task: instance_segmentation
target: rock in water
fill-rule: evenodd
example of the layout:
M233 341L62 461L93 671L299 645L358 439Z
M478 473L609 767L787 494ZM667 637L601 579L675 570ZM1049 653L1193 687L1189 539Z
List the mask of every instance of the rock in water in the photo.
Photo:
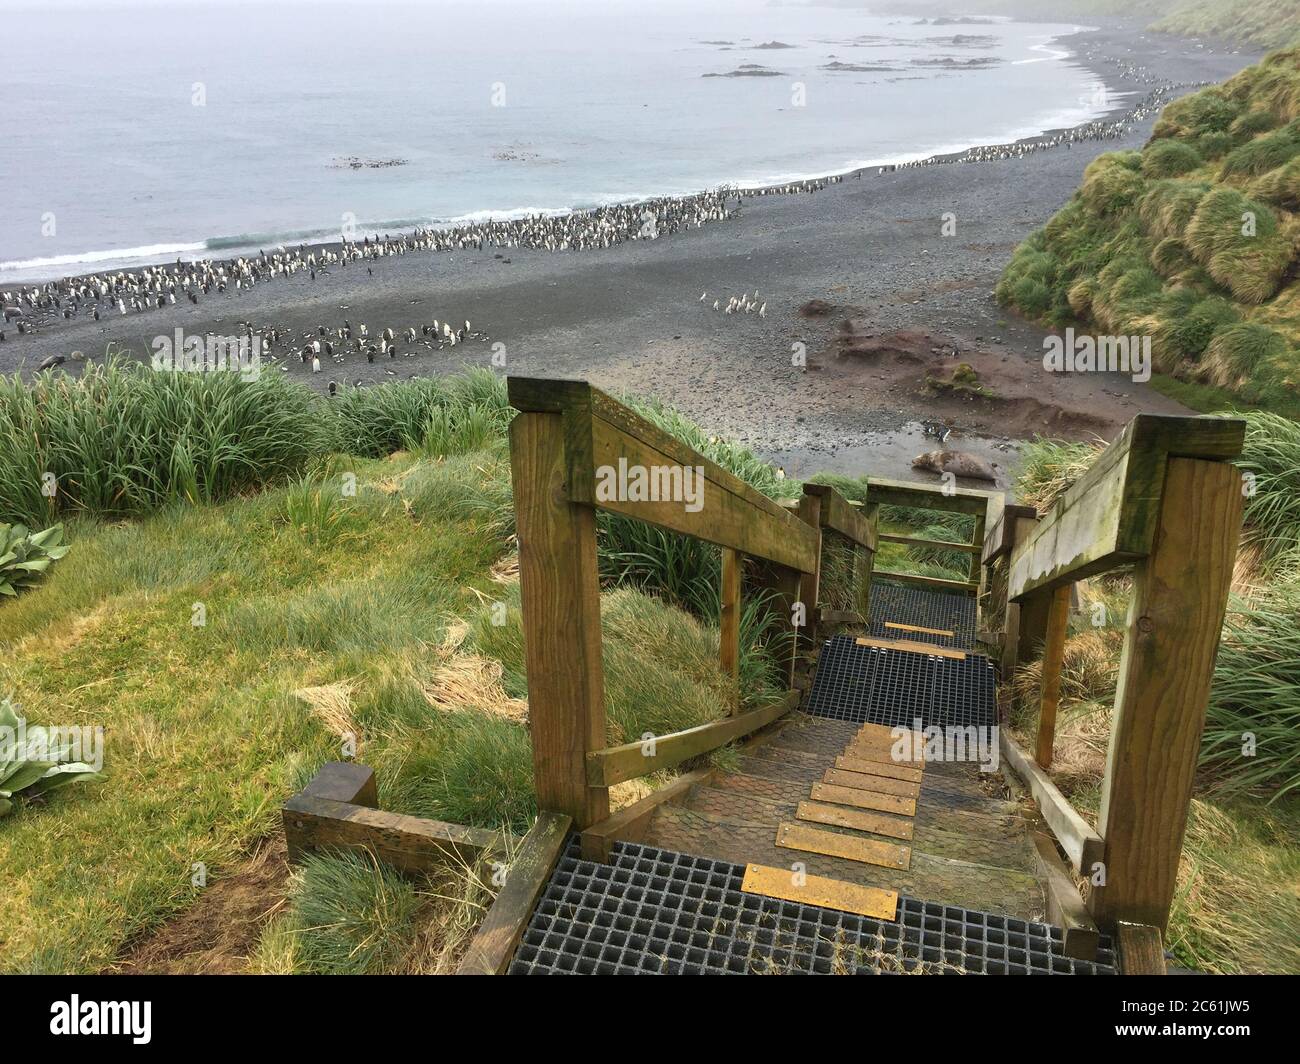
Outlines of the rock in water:
M955 476L996 482L996 474L991 464L982 458L966 452L938 450L922 454L915 458L912 464L913 468L928 470L939 474L950 473Z

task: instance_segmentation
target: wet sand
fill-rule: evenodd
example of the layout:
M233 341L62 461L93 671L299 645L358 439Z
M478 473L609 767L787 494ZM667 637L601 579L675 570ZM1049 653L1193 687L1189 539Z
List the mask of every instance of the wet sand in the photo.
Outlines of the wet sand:
M369 325L371 335L439 320L470 321L487 339L370 364L356 353L314 375L293 357L284 370L323 390L328 381L367 384L454 371L465 365L488 365L498 342L509 374L588 379L606 390L658 396L718 433L742 440L798 477L820 470L928 478L910 470L912 456L935 445L921 436L919 419L945 420L954 428L948 447L974 451L998 463L999 482L1006 485L1018 441L1040 434L1071 438L1110 436L1138 411L1181 412L1175 403L1121 375L1052 375L1041 368L1043 330L1006 313L992 300L992 288L1016 244L1049 218L1077 188L1085 165L1099 153L1143 144L1155 119L1147 118L1120 140L1090 142L1000 161L862 173L815 193L747 198L737 218L660 239L577 253L493 249L394 256L311 279L304 273L237 292L120 317L54 323L0 345L0 372L30 371L49 354L79 351L100 358L110 344L144 355L154 337L174 332L237 334L243 322L300 336L350 321ZM1079 34L1068 42L1107 85L1120 115L1151 89L1150 78L1192 83L1223 80L1257 56L1110 24L1099 32ZM948 377L960 361L973 365L992 398L926 395L925 376ZM758 291L767 315L715 313L711 302ZM881 345L882 353L844 354L847 321L857 349ZM805 345L807 366L791 365L795 344ZM940 235L947 212L955 216L955 235ZM801 310L818 299L823 313Z

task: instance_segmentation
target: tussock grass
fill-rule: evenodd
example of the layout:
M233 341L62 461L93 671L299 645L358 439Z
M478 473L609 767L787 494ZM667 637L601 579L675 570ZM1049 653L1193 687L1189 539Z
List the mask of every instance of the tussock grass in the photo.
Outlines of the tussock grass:
M995 289L1000 302L1055 328L1083 321L1108 334L1151 336L1158 369L1186 381L1200 381L1231 392L1238 400L1280 411L1292 411L1300 370L1300 314L1297 310L1300 190L1300 46L1275 53L1225 83L1182 98L1166 106L1144 151L1106 153L1089 164L1079 191L1050 221L1018 247Z

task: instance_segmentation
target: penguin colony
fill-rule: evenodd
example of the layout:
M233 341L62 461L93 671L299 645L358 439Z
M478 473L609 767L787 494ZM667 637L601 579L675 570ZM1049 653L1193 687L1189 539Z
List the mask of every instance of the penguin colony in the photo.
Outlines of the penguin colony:
M286 248L225 260L200 260L85 277L75 277L0 293L5 324L16 320L19 335L56 320L138 312L173 305L182 299L196 305L206 298L252 290L257 284L306 274L313 283L319 275L363 263L372 272L374 263L386 257L417 252L450 252L491 248L536 250L554 252L607 248L627 241L653 239L735 217L744 198L817 192L842 179L832 177L753 189L722 188L684 197L664 197L550 216L543 215L441 228L419 228L407 235L367 237L335 246Z

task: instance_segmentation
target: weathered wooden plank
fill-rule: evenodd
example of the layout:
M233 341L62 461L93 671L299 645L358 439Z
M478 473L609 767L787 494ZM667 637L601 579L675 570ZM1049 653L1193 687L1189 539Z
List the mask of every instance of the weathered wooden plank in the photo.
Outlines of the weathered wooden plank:
M879 793L885 793L914 798L919 797L920 787L916 782L878 775L836 768L831 768L824 771L823 782L838 786L847 787Z
M911 757L903 759L896 758L891 746L883 746L875 743L854 741L846 747L844 756L848 759L865 762L908 767L923 768L925 763L922 748L913 748Z
M915 816L916 800L900 796L867 791L822 783L814 783L809 796L817 801L898 814L906 816Z
M915 584L919 586L949 591L954 593L973 594L977 592L979 587L979 582L964 581L881 570L876 569L873 574L873 579Z
M364 849L397 869L412 874L426 873L443 866L451 857L462 863L471 863L487 855L505 852L505 841L500 833L399 814L299 793L286 801L282 815L290 859L295 861L308 851L333 848Z
M830 528L849 539L852 543L873 551L877 550L878 538L876 524L865 514L853 506L838 492L826 485L814 484L805 484L803 488L804 494L818 497L822 501L818 519L822 527Z
M1124 975L1167 975L1167 964L1163 944L1161 930L1157 927L1121 921L1117 926L1120 973Z
M738 676L739 666L739 638L742 613L741 587L742 557L737 551L723 547L721 556L720 611L720 666L722 671L732 676Z
M505 973L533 911L564 849L572 820L566 815L542 812L508 864L505 880L496 898L484 917L457 969L458 975L500 975Z
M539 808L569 815L580 830L609 816L608 793L602 785L588 785L585 757L589 751L601 749L606 744L595 511L565 497L566 444L561 414L526 412L515 417L510 426L511 460L519 556L522 614L535 785Z
M918 783L922 782L923 774L921 769L909 765L860 759L844 756L836 756L835 767L843 770L870 775L881 776Z
M872 647L945 658L962 661L966 658L965 652L955 649L917 641L901 639L887 639L872 637L860 637L855 640L857 646Z
M911 861L911 847L812 828L802 824L786 822L778 826L776 841L777 847L841 858L857 862L902 870L909 869Z
M900 737L907 736L915 746L920 747L924 740L924 732L919 730L912 730L907 734L907 729L868 722L860 725L855 735L855 739L859 741L873 741L888 745L896 742Z
M1081 817L1051 780L1013 740L1005 728L999 729L1002 757L1025 783L1033 796L1044 819L1069 858L1075 871L1091 877L1095 865L1103 860L1102 838Z
M576 497L579 493L571 492L570 499L631 517L807 573L816 570L818 539L817 531L773 503L770 509L756 506L749 495L736 494L713 474L721 469L701 459L692 466L703 471L704 478L696 504L676 499L621 499L618 492L604 492L594 481L591 496ZM592 419L592 468L618 471L621 467L667 470L686 468L676 457L624 432L598 417Z
M1166 465L1171 456L1226 461L1239 455L1244 441L1245 421L1218 417L1178 417L1140 413L1094 461L1085 474L1066 491L1025 541L1018 543L1013 552L1008 596L1016 600L1035 590L1048 589L1146 556L1152 549Z
M741 885L744 892L891 921L896 919L898 898L897 893L812 875L797 875L789 869L749 864Z
M685 730L654 738L590 752L586 758L586 778L591 787L605 787L670 767L713 750L767 725L783 716L798 702L798 692L790 691L784 698L772 704Z
M913 839L914 826L912 821L871 811L802 800L797 806L796 819L817 823L854 829L905 840Z
M1003 493L960 488L946 490L940 486L898 481L874 476L868 476L867 501L871 503L976 515L984 515L988 499L995 496L1001 497Z
M1037 512L1034 507L1017 504L1005 504L993 517L986 528L981 557L982 564L987 565L1014 549L1020 531L1031 528L1037 517ZM1023 518L1029 524L1022 523Z
M1068 622L1071 599L1071 585L1066 584L1053 589L1042 665L1039 718L1036 740L1036 761L1044 770L1051 769L1057 713L1059 708L1064 648L1068 632Z
M692 787L706 783L717 771L711 765L681 775L634 803L614 813L606 820L583 831L580 838L581 853L584 859L605 862L609 859L612 844L617 841L640 842L656 810L663 805L677 802L686 798Z
M1134 569L1134 588L1120 669L1098 823L1105 845L1106 884L1090 893L1090 909L1104 927L1118 920L1166 928L1173 895L1208 698L1235 560L1244 502L1239 471L1227 463L1175 457L1168 460L1151 555Z
M570 501L606 509L804 571L811 571L816 563L813 531L787 514L780 505L674 437L585 382L510 377L507 383L511 405L526 412L558 414L563 418L565 449L563 489ZM630 467L701 470L704 477L702 510L688 511L683 501L597 498L597 468L619 469L620 458Z
M980 548L970 543L961 543L942 540L936 540L897 534L879 533L879 541L900 544L911 547L922 548L931 548L975 554L980 553Z
M1078 959L1090 961L1095 960L1099 942L1099 931L1087 909L1073 878L1058 853L1054 841L1036 830L1033 834L1038 868L1045 882L1048 920L1063 930L1063 950L1066 955Z
M952 630L937 629L895 622L884 622L884 627L901 631L951 637L955 634Z

